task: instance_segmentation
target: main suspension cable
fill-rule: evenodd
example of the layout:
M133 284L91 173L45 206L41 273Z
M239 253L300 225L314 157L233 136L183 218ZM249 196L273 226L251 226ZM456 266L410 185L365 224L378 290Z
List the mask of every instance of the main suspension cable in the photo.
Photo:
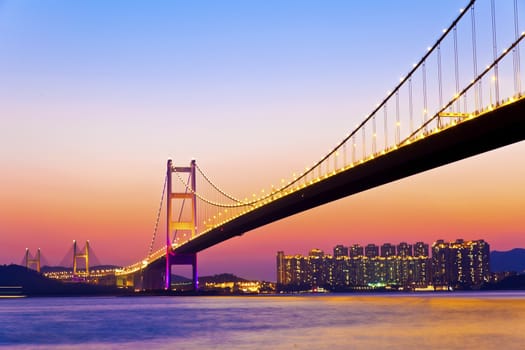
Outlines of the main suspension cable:
M218 187L215 183L210 180L208 176L204 173L200 167L196 164L196 167L199 172L208 183L216 190L224 196L238 203L242 203L242 201L227 193Z
M163 204L164 197L167 183L167 176L166 174L164 181L164 182L159 208L157 214L156 220L153 233L152 238L148 252L147 256L148 260L150 256L151 256L154 244L157 234L160 217Z

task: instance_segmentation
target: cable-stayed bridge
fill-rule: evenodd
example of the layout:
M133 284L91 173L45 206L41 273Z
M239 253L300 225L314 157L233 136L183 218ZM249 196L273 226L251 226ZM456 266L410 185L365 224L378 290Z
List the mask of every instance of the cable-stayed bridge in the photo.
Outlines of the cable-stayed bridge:
M171 266L177 264L193 265L193 280L197 289L197 253L221 242L277 220L344 197L421 172L520 141L525 138L525 103L522 86L523 76L521 54L525 33L520 28L520 18L523 18L524 5L515 0L473 0L468 3L423 56L374 109L340 142L321 159L264 190L238 198L214 183L193 159L189 165L175 165L168 159L164 186L153 236L147 255L136 263L117 271L118 283L144 289L170 289ZM166 211L165 247L153 250L163 205ZM388 55L383 59L388 66Z
M47 260L43 255L40 248L37 249L35 253L31 253L30 249L26 248L24 256L22 260L21 265L29 269L33 269L39 272L44 272L41 270L52 270L61 279L75 279L81 281L85 280L93 275L93 267L100 268L101 265L99 260L90 244L89 240L85 242L84 246L79 245L75 239L70 248L60 262L58 266L50 266ZM112 268L107 268L107 272L111 272ZM49 275L50 273L45 272L44 273Z

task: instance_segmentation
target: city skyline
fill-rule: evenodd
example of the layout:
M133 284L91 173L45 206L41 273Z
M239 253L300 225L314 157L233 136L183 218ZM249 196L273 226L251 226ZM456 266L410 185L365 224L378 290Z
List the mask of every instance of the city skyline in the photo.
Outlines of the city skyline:
M431 246L421 241L411 244L402 241L395 248L389 243L384 243L380 246L371 243L364 247L357 244L347 247L340 245L334 246L332 255L316 248L311 249L307 255L287 255L282 251L278 251L276 256L277 288L287 291L325 289L333 291L368 290L383 288L398 290L421 290L478 289L498 278L491 275L490 262L490 244L484 240L466 241L461 239L449 242L437 240Z
M184 4L127 5L101 2L82 4L1 1L0 6L0 71L5 81L0 90L2 127L0 131L0 160L5 168L0 176L4 189L0 194L0 264L19 263L26 249L41 248L44 255L58 263L74 241L91 241L102 263L124 265L138 261L148 252L167 158L172 157L177 165L187 165L193 156L222 187L241 195L258 191L310 164L341 140L375 105L451 22L465 3L451 0L433 4L414 1L385 2L370 14L366 4L322 3L239 2ZM413 241L416 236L489 240L495 251L525 246L523 217L525 165L520 161L525 150L523 142L379 187L280 221L199 253L200 273L230 272L250 278L266 279L274 274L274 251L317 246L325 249L341 242L395 241Z

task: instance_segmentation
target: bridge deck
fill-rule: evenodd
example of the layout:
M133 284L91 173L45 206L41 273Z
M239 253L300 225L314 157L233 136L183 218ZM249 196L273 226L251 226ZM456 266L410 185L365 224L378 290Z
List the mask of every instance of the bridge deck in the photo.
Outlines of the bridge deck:
M506 105L467 121L406 145L322 180L245 214L183 244L175 249L175 253L196 253L238 235L286 217L341 198L406 177L478 154L521 141L525 138L525 99Z

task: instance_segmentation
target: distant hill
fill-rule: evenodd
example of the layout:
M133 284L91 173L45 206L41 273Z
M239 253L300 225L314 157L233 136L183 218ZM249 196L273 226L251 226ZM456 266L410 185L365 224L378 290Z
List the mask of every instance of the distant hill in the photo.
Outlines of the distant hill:
M525 249L521 248L516 248L509 251L499 252L501 251L492 251L490 254L490 264L491 272L501 272L506 271L525 272Z
M210 276L204 276L199 278L199 283L214 283L235 282L246 282L246 280L235 275L230 273L224 273L222 274Z
M243 282L248 281L235 275L230 273L225 273L211 276L201 276L198 278L199 284L210 283L238 282ZM192 282L191 278L187 278L179 275L172 274L172 284L186 284Z
M174 284L187 284L192 282L192 280L193 279L182 276L173 274L171 276L171 282Z
M522 275L517 275L509 276L500 281L495 283L491 283L483 285L481 289L486 290L525 290L525 274L520 274Z
M4 265L0 267L0 286L7 287L21 287L21 293L25 295L94 295L113 294L123 292L115 287L111 287L96 285L81 283L67 283L47 278L35 271L19 265Z

